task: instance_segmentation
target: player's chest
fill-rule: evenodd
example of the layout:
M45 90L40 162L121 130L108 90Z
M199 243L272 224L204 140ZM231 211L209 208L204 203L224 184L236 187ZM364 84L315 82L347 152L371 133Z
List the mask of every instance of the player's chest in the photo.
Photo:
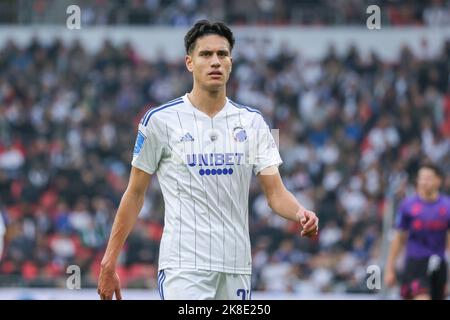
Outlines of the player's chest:
M412 208L410 215L412 219L412 229L416 231L442 231L447 229L450 219L450 215L449 208L442 206L435 205L431 206L421 206L417 206Z
M248 150L251 143L251 127L237 116L232 115L213 120L208 118L201 118L188 115L174 121L170 121L166 123L166 136L163 140L168 148L173 152L188 154L232 153L241 152Z
M252 141L256 143L256 140L252 140L250 135L251 129L245 122L240 121L239 117L230 117L212 121L208 119L183 118L181 122L167 123L166 138L166 143L167 161L177 164L177 169L181 171L183 166L185 170L204 176L213 175L235 176L241 170L246 170L251 167L251 150L257 147L252 147Z

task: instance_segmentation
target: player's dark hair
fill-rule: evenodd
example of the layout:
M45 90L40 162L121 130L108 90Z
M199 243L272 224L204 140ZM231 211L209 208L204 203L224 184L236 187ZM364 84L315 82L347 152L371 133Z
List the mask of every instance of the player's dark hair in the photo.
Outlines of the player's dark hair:
M233 48L235 41L232 31L224 23L220 22L216 22L212 23L208 20L198 20L195 24L187 33L184 38L186 53L190 54L195 47L196 40L201 37L212 34L218 35L224 37L228 40L230 47L230 53Z
M444 176L443 172L437 165L430 163L424 163L420 165L419 170L423 168L429 169L433 171L438 177L442 179Z

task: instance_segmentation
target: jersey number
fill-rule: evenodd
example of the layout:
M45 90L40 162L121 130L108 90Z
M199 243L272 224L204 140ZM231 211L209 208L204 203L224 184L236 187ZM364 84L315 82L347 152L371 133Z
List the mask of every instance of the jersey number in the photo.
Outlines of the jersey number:
M238 289L236 293L239 298L240 296L242 300L247 300L247 298L249 295L249 290L242 289Z

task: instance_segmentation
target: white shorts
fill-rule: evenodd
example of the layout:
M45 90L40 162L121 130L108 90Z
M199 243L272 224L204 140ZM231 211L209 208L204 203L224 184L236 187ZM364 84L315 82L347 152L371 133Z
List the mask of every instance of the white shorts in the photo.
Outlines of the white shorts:
M208 300L212 299L219 300L251 300L251 275L225 273L221 272L201 270L175 269L167 268L158 272L158 286L160 295L162 300Z

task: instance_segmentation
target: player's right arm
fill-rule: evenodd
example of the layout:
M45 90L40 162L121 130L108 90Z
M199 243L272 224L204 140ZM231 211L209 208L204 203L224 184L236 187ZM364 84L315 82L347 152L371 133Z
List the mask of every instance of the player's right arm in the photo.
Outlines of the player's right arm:
M395 264L399 255L402 251L406 242L408 234L406 231L399 229L395 231L394 238L391 244L385 270L385 283L388 287L392 287L396 282Z
M116 266L117 260L124 243L135 223L138 215L142 208L144 200L145 193L150 182L152 175L144 171L132 166L129 182L127 188L122 197L112 228L106 251L101 263L100 275L98 282L98 293L103 301L112 299L114 292L117 300L121 300L120 285L120 281L116 271Z

